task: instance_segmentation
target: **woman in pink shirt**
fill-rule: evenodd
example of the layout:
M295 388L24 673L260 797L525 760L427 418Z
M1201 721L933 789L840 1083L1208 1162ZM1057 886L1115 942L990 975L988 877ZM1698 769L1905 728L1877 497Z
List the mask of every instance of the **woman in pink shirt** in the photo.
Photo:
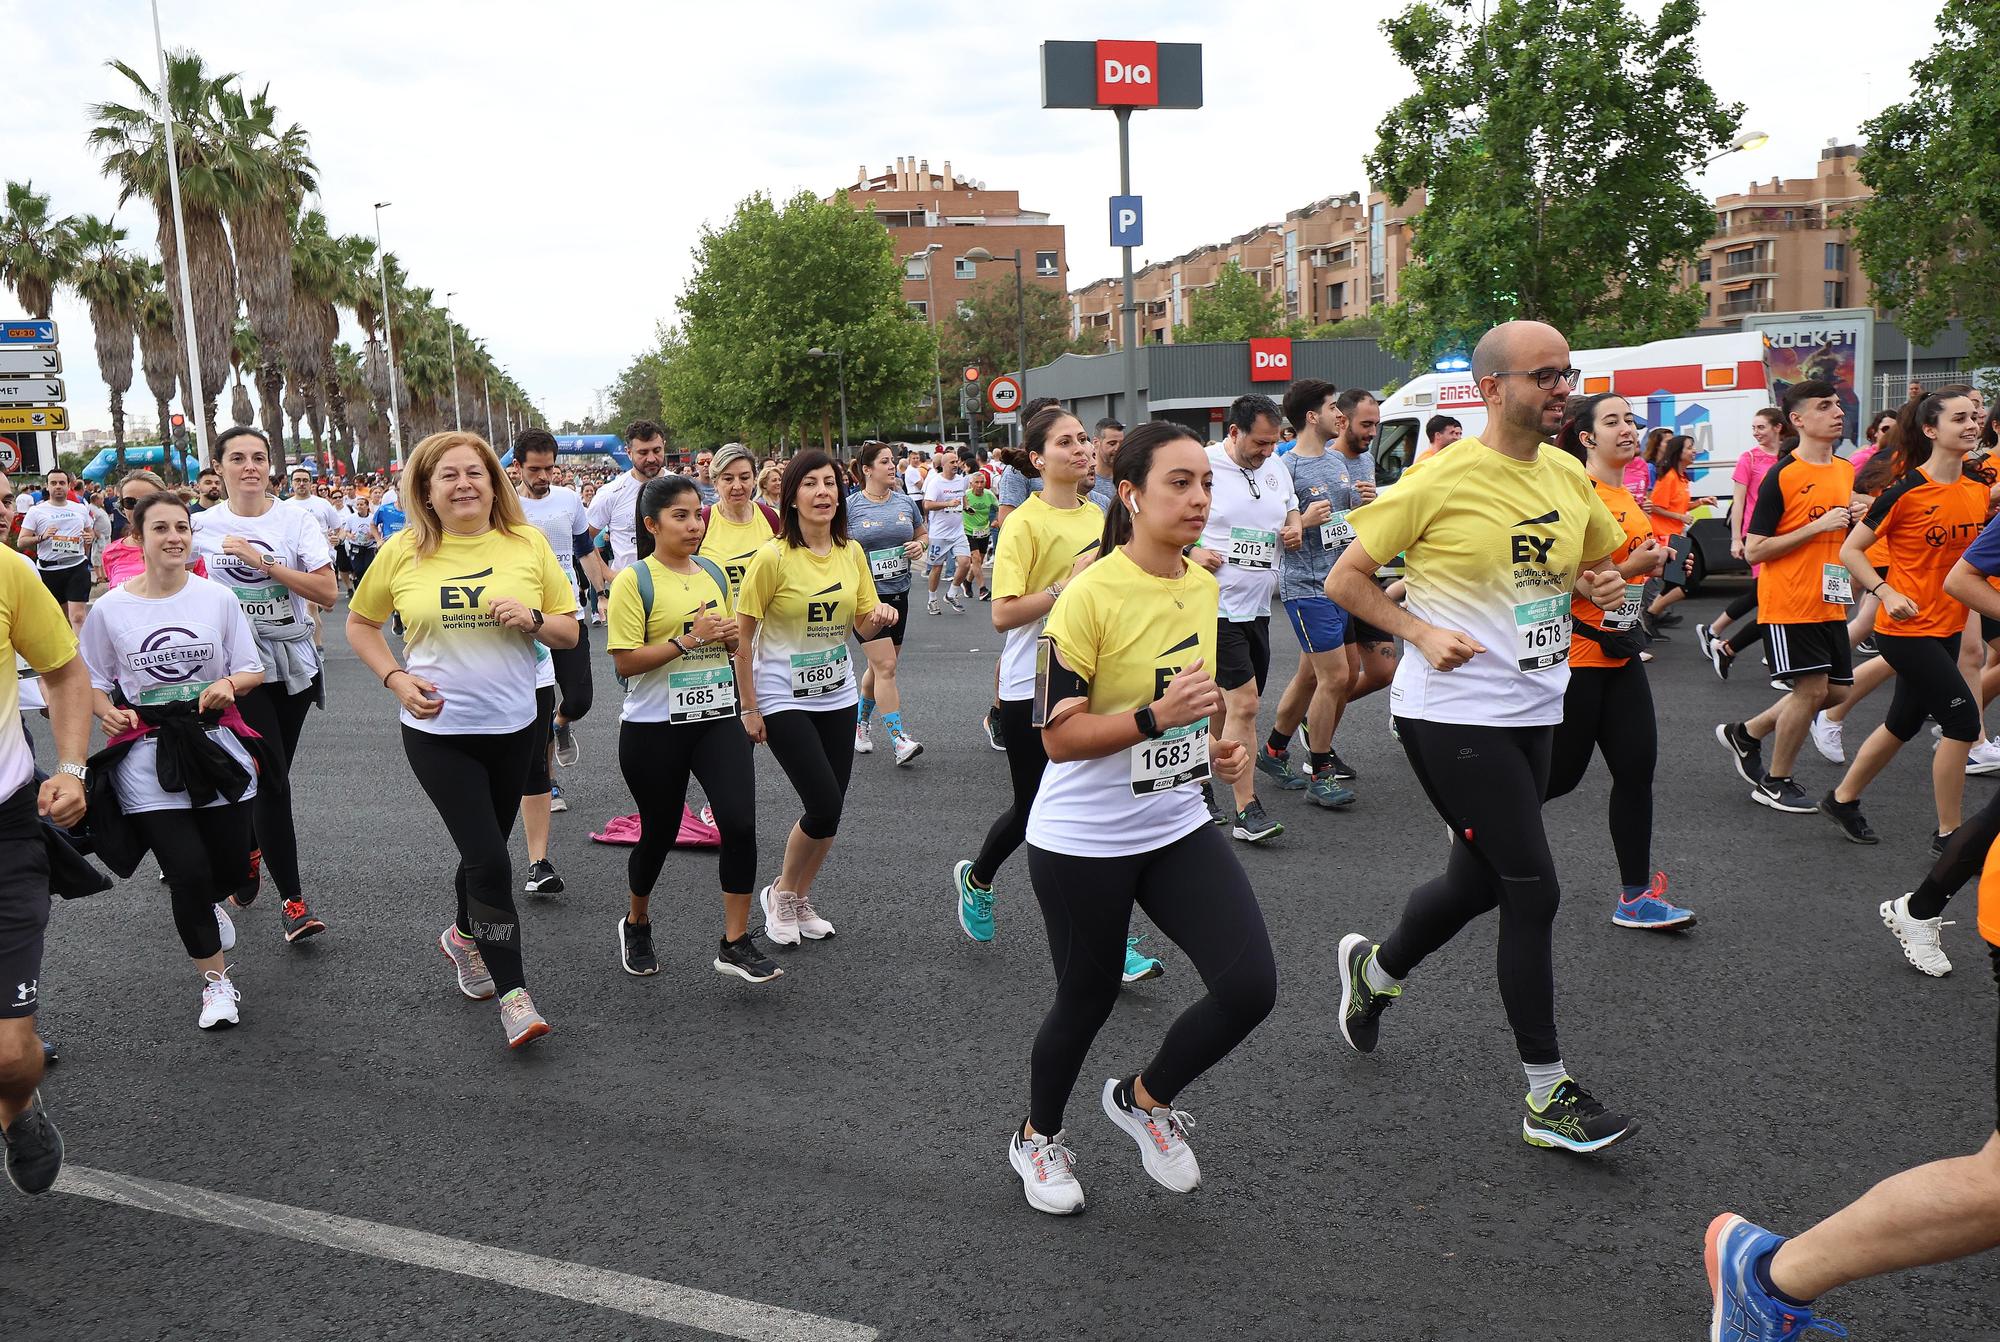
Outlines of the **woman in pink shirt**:
M1753 446L1745 450L1735 462L1729 524L1732 538L1731 555L1743 560L1745 529L1756 504L1762 482L1778 459L1784 422L1777 407L1763 407L1754 414L1752 425ZM1742 591L1712 624L1695 626L1701 649L1716 667L1718 675L1726 678L1727 661L1759 639L1759 626L1753 620L1730 635L1730 629L1756 607L1756 587L1754 582ZM1758 567L1753 565L1750 570L1754 578Z
M130 530L125 536L107 546L102 555L103 576L107 586L115 587L143 572L145 567L143 555ZM167 489L160 475L148 469L141 468L128 471L119 486L120 511L129 518L133 507L140 499ZM196 555L188 568L190 572L202 577L208 576L204 559Z

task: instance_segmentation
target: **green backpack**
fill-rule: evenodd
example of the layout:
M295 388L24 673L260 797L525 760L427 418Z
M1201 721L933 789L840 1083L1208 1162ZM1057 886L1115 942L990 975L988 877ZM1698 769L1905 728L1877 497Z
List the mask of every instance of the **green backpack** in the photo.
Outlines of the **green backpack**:
M642 634L649 626L655 591L649 563L642 558L634 564L635 581L642 605ZM689 556L714 582L719 590L726 595L730 589L726 575L719 566L706 557L697 554ZM629 679L623 675L615 677L621 688L629 689Z

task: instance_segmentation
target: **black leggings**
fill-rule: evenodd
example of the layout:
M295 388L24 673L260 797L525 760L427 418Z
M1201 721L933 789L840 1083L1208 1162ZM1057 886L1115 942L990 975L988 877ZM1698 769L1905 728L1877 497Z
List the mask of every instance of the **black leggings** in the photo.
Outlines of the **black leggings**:
M1594 749L1601 750L1610 775L1609 828L1622 886L1647 886L1651 879L1650 842L1653 814L1653 784L1657 753L1656 720L1644 665L1635 657L1618 668L1585 667L1571 669L1562 722L1555 728L1546 801L1567 795L1577 787L1586 772Z
M552 650L556 683L559 692L559 712L566 723L578 722L589 713L594 701L594 683L592 673L588 621L579 619L579 639L572 648Z
M972 867L972 877L981 885L990 888L1001 866L1024 842L1029 814L1048 762L1040 731L1032 725L1032 700L1001 700L998 707L998 720L1012 786L1012 802L993 822Z
M260 775L250 807L257 848L261 849L262 861L282 899L302 899L302 887L289 772L308 712L320 695L321 673L316 671L312 685L295 694L287 693L281 683L266 682L237 700L239 711L247 724L272 745L283 766L275 775Z
M1874 636L1882 657L1896 673L1894 695L1882 725L1901 742L1909 742L1922 728L1926 719L1936 719L1946 738L1969 743L1981 739L1978 705L1957 665L1960 646L1960 635L1932 636L1891 635L1877 632Z
M699 781L711 807L721 839L719 874L723 893L745 894L753 891L756 865L755 790L752 748L737 716L694 723L624 721L619 730L619 766L638 806L641 823L640 839L628 855L628 888L633 895L650 898L667 854L675 848L690 775Z
M803 809L798 828L809 838L821 840L834 838L839 826L852 764L855 716L851 708L832 709L792 709L764 717L768 745L799 796Z
M557 686L536 687L536 720L531 726L528 773L523 786L522 797L536 797L550 795L552 790L549 751L552 732L551 725L557 698Z
M499 995L525 985L508 841L527 779L535 726L500 735L463 734L447 736L402 725L404 749L417 780L437 810L460 856L455 876L457 930L478 942Z
M205 807L138 812L128 818L159 864L168 888L176 930L189 957L200 960L220 953L220 934L213 907L243 884L253 844L253 801Z
M1230 844L1208 823L1161 848L1124 857L1083 857L1059 854L1029 845L1029 871L1044 916L1056 978L1056 997L1035 1038L1031 1058L1030 1122L1037 1132L1051 1136L1063 1129L1064 1110L1091 1045L1121 992L1128 928L1135 903L1193 962L1208 992L1181 1013L1140 1075L1153 1098L1170 1106L1183 1088L1230 1053L1272 1011L1277 991L1276 965L1260 907Z
M1539 809L1550 778L1553 727L1504 727L1440 723L1396 717L1396 728L1420 785L1453 832L1445 874L1413 890L1399 924L1378 950L1378 964L1393 977L1404 978L1476 916L1499 909L1497 972L1502 1000L1523 1062L1546 1065L1561 1060L1554 1017L1552 932L1561 894Z
M1755 619L1744 623L1742 618L1758 607L1757 588L1754 582L1726 606L1723 613L1732 621L1732 627L1722 640L1734 654L1756 645L1760 641L1761 627Z
M1948 837L1942 854L1911 895L1908 907L1913 917L1938 918L1951 897L1969 880L1979 873L1996 838L2000 838L2000 793L1993 793L1982 808Z

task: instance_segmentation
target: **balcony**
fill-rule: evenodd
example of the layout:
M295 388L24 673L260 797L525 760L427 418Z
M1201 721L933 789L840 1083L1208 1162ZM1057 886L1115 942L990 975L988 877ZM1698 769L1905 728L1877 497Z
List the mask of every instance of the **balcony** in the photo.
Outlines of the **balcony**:
M1727 262L1713 272L1720 279L1737 279L1758 276L1775 276L1776 270L1774 258L1759 255Z
M1764 233L1821 230L1827 227L1816 210L1799 209L1794 211L1794 218L1786 219L1781 211L1738 210L1733 212L1731 218L1719 228L1715 237L1733 237Z
M1724 300L1717 309L1718 315L1726 317L1773 311L1772 300L1766 296L1733 296Z

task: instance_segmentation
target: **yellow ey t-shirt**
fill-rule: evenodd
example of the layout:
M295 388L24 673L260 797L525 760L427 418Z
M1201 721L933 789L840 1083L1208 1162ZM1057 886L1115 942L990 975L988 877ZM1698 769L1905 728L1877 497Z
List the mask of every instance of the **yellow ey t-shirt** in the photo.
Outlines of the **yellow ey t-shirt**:
M697 552L718 564L728 577L732 600L740 591L742 579L755 553L773 538L774 532L764 512L753 504L749 521L741 524L728 521L719 505L709 508L707 530Z
M33 777L33 754L19 724L20 699L17 655L38 673L59 670L76 656L79 644L65 614L28 560L14 551L0 548L0 801L8 797Z
M774 538L754 555L737 592L737 612L760 620L751 662L757 705L765 715L793 709L820 710L855 706L859 698L847 641L856 619L879 604L863 547L851 540L835 546L826 557Z
M728 617L734 615L730 592L698 564L693 574L681 574L665 566L655 554L618 573L610 591L607 649L613 651L637 649L691 634L696 618L704 611ZM736 715L737 698L730 655L722 642L711 643L629 680L620 721L661 722L696 722ZM643 565L652 577L653 599L649 617L639 589L638 572Z
M1044 591L1054 583L1068 580L1078 558L1097 549L1102 536L1105 516L1096 504L1085 497L1074 509L1058 509L1046 503L1042 494L1031 494L1026 502L1014 510L1001 534L993 569L992 594L997 599ZM1006 631L1000 663L1000 698L1017 702L1033 697L1036 645L1047 619Z

